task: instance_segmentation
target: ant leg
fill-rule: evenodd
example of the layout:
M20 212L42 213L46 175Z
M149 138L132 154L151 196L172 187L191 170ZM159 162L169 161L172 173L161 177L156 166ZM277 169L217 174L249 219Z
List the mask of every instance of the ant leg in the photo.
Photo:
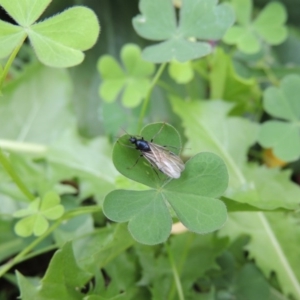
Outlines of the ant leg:
M161 179L159 176L158 172L156 170L153 165L152 166L151 164L152 168L156 174L159 179Z
M141 157L143 157L143 154L140 154L140 155L136 161L131 167L127 167L127 169L131 169L137 164ZM161 179L158 173L152 164L150 164L152 168L156 174L159 179Z
M161 147L168 148L181 149L181 148L173 146L168 145L165 145Z
M137 164L141 157L143 157L143 154L140 154L140 155L136 161L131 167L127 167L127 169L131 169Z
M162 127L160 129L154 136L151 140L152 143L153 141L161 132L166 123L163 123Z
M119 144L125 147L133 149L136 149L136 147L124 144L118 141L118 145Z
M166 123L163 123L162 127L160 129L154 136L150 141L151 142L153 142L154 138L155 138L160 134ZM161 146L165 148L171 148L179 150L177 149L180 149L181 151L182 147L178 148L180 147L178 147L167 145L163 145L165 146Z

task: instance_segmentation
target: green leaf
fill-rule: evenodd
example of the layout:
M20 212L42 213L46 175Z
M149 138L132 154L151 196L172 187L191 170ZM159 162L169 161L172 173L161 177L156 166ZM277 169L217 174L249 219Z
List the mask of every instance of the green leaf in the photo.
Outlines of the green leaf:
M181 117L185 131L185 135L189 141L186 146L184 153L190 156L195 154L198 150L214 152L224 159L229 172L229 187L226 192L225 196L240 202L264 209L275 209L280 208L295 209L299 206L300 190L298 186L290 181L290 173L283 173L279 170L271 170L265 167L254 164L250 165L245 164L248 160L247 154L248 149L256 140L258 129L256 124L252 123L245 119L227 116L232 106L227 103L220 101L212 101L208 102L202 101L182 101L176 97L172 97L171 101L174 111Z
M92 196L97 200L99 205L101 205L105 195L115 187L115 181L117 173L111 161L111 155L112 147L108 142L107 138L101 137L95 139L89 140L80 137L74 130L64 132L57 141L53 145L49 147L45 157L54 174L55 179L58 181L75 177L80 179L80 197L82 199Z
M35 200L31 202L28 206L28 208L22 209L19 210L14 213L14 217L19 217L28 216L37 212L38 212L40 205L41 200L40 198L36 198Z
M165 241L171 233L172 220L169 212L164 202L163 196L154 190L146 191L137 191L115 190L106 196L103 207L105 215L115 222L125 222L129 221L128 228L134 239L141 243L152 245Z
M41 204L41 211L47 211L47 209L52 208L54 206L58 205L60 203L60 199L59 195L55 192L53 191L49 191L51 192L47 192L43 197L43 200Z
M273 148L275 156L285 161L294 161L298 159L300 155L300 144L299 133L300 131L299 126L294 125L294 124L277 121L266 121L262 126L259 135L258 140L261 145L266 148Z
M60 203L60 199L58 194L53 191L46 193L42 199L38 198L29 204L28 208L20 210L14 213L15 217L25 217L17 222L15 228L16 233L21 236L30 236L32 233L36 236L40 236L48 229L49 225L48 219L53 220L57 219L62 216L64 212L64 207L58 203Z
M246 79L238 75L235 70L230 56L226 55L221 48L216 48L211 60L210 65L211 70L209 74L210 92L210 98L215 99L221 99L233 103L234 106L230 112L231 115L240 115L244 113L255 112L257 111L260 99L260 90L256 80L254 78Z
M175 80L178 84L184 84L189 82L194 78L194 74L191 62L189 61L182 63L176 61L172 61L169 65L169 74L171 78Z
M21 2L14 0L13 1L1 0L0 3L4 8L20 26L14 26L2 21L0 23L0 37L1 45L5 47L0 53L1 58L10 54L24 40L27 35L40 61L48 66L57 67L68 67L73 66L82 62L84 55L82 51L91 48L95 43L99 35L100 27L96 15L91 9L84 7L73 7L57 15L38 23L35 22L51 1L49 0L36 1L30 0Z
M296 218L292 214L280 213L264 213L260 212L256 213L232 213L226 226L220 232L222 236L226 235L233 239L242 234L249 234L251 238L250 243L246 246L246 250L249 251L249 258L253 258L262 270L266 277L269 277L272 271L276 273L276 276L285 295L292 294L296 300L300 295L300 275L298 266L300 262L297 252L300 237L300 233L297 226L295 227Z
M67 240L74 240L90 234L95 230L94 224L95 220L93 219L92 214L96 212L97 214L101 209L98 205L98 211L96 211L94 206L94 211L90 210L90 206L86 207L80 206L70 211L67 211L63 217L63 221L60 226L55 229L53 236L57 245L61 247L64 245ZM72 201L76 201L75 197ZM77 205L77 202L72 205Z
M225 249L228 239L221 238L216 238L215 234L200 235L196 235L192 233L186 233L170 237L169 256L172 255L175 267L180 275L180 280L184 296L190 299L208 299L199 296L203 296L203 293L200 294L194 290L194 284L211 269L218 268L215 260ZM174 293L174 280L170 270L170 262L164 251L159 248L148 247L143 245L137 244L133 247L137 254L139 262L141 266L142 277L139 282L143 284L151 285L150 291L152 296L151 299L166 299L168 294L171 298Z
M300 58L298 55L300 47L300 39L299 34L296 28L289 28L288 32L288 36L286 40L280 45L273 50L275 50L275 54L278 59L281 63L282 64L286 65L287 64L292 64L296 67L295 68L294 70L290 68L282 67L284 68L278 68L278 75L275 76L281 75L279 76L286 75L293 73L300 73L299 70Z
M235 294L238 299L261 300L270 299L270 289L268 283L266 279L256 266L253 264L247 263L249 264L244 265L241 270L237 273L237 277L235 290Z
M26 33L18 26L10 24L0 20L0 45L1 43L0 52L0 57L1 59L7 57L26 37Z
M75 260L75 259L71 243L66 243L62 249L57 251L52 258L49 265L45 275L42 280L40 289L38 295L39 298L44 299L55 299L59 295L62 299L71 300L78 299L82 299L83 295L77 290L84 285L91 275L79 268Z
M115 144L113 150L113 162L117 170L126 177L153 188L158 188L167 177L160 172L159 177L151 165L143 158L133 167L140 155L140 152L134 149L129 141L129 135L123 135ZM179 154L181 147L182 149L181 139L176 129L168 124L156 123L149 126L144 127L141 133L145 140L149 141L154 138L154 143L171 147L173 153ZM159 131L161 132L157 135L156 135Z
M67 127L75 125L75 120L71 113L70 106L71 96L70 98L71 86L70 78L66 71L62 70L46 68L40 65L36 65L31 67L24 73L24 77L13 85L7 86L3 91L5 95L1 98L0 107L0 117L2 124L0 131L1 139L8 140L17 140L19 143L17 148L22 151L22 142L26 142L39 143L43 145L48 144L56 140Z
M116 190L108 194L103 205L105 215L114 221L121 222L129 221L128 228L135 239L139 242L152 245L166 241L170 232L172 223L167 203L171 206L182 223L190 230L199 233L208 233L220 228L226 220L226 206L218 199L225 190L227 185L227 170L222 160L217 156L211 153L200 153L191 158L187 163L184 171L179 179L173 180L167 179L165 175L157 174L150 165L145 163L144 158L131 168L139 156L138 152L134 149L127 147L129 136L125 135L115 144L113 152L113 160L116 167L123 175L153 188L146 191L136 191ZM178 133L173 127L167 124L156 123L145 127L140 134L147 140L151 140L155 136L154 142L163 145L169 145L176 148L174 153L178 153L177 147L181 145Z
M264 123L259 134L258 140L261 145L266 148L273 148L274 154L279 158L285 161L293 161L298 159L300 155L300 140L299 136L300 128L300 103L298 97L300 90L300 77L296 75L288 75L282 80L279 88L273 87L268 88L264 93L264 107L267 112L275 117L290 121L287 122L271 120Z
M23 250L31 242L30 239L25 239L20 237L15 234L14 229L14 220L10 219L11 220L6 220L5 221L3 217L0 221L0 230L2 233L0 237L0 260L3 261ZM4 200L6 197L2 194L1 199L2 197L2 205L8 204L9 202Z
M44 195L42 200L40 210L44 217L50 220L55 220L59 218L63 215L64 211L64 207L60 204L60 199L59 195L55 192L54 191L50 191Z
M15 226L15 231L19 236L23 237L27 237L31 235L32 235L34 226L35 226L36 217L35 215L31 215L31 216L26 217L18 221Z
M277 45L283 42L287 37L287 29L285 25L286 15L285 7L278 2L269 3L260 13L253 22L250 21L250 17L252 13L252 8L251 1L242 0L242 1L234 0L233 5L236 12L238 25L234 26L227 31L223 39L224 42L231 45L236 45L241 52L248 54L258 53L262 47L262 41L270 45Z
M76 65L82 62L84 58L82 51L91 48L95 43L98 37L99 31L99 26L97 18L95 14L91 9L84 7L74 7L65 11L42 22L32 25L28 33L29 38L40 61L46 65L54 67L68 67ZM65 28L62 32L61 28Z
M111 226L101 228L97 230L91 235L81 235L81 237L74 240L73 245L74 253L76 260L81 268L88 272L93 274L95 271L95 267L101 268L104 267L117 256L133 245L134 241L131 237L126 227L122 224L111 224Z
M272 2L267 5L261 12L256 19L253 24L254 28L257 32L265 41L271 45L277 45L281 43L286 39L287 35L287 29L284 25L287 19L287 14L284 5L278 2Z
M300 120L300 104L298 96L300 92L300 76L296 75L288 75L281 80L280 87L270 87L264 91L264 107L267 112L275 117L280 118L287 120L296 122Z
M27 27L34 23L40 16L49 4L50 4L51 0L43 0L36 2L31 0L27 1L9 0L0 0L0 4L17 23L24 27Z
M156 45L147 47L142 54L143 58L156 63L160 63L175 60L183 62L204 56L211 52L211 47L208 43L192 41L192 39L207 40L218 40L232 24L234 20L234 16L230 6L223 4L216 6L217 1L199 0L192 0L183 2L179 13L180 19L177 26L175 10L171 1L165 0L155 0L151 1L147 0L141 0L139 8L142 14L137 16L133 20L133 26L138 34L147 39L164 42Z
M31 217L35 217L35 220L33 226L33 234L36 236L40 236L44 233L45 233L49 226L49 222L47 220L43 215L37 214Z
M96 274L94 289L88 293L94 296L94 298L88 296L85 300L119 299L141 299L145 297L137 294L141 288L136 285L137 274L136 263L133 259L133 255L128 252L124 252L119 255L105 267L105 271L108 276L113 279L109 285L105 285L105 275L99 270ZM101 295L101 297L97 298L98 295Z
M116 100L122 89L123 89L122 100L123 105L127 107L134 107L138 105L146 95L150 87L149 75L150 77L154 71L154 66L152 63L146 62L141 59L141 52L138 46L131 44L126 44L121 51L121 57L124 67L124 71L119 65L115 59L109 55L105 55L100 58L98 62L98 69L103 80L100 87L99 92L101 97L108 102L112 102Z
M178 61L183 63L187 61L205 56L211 53L211 47L209 44L200 42L193 42L186 40L182 38L178 38L176 39L168 40L159 44L151 46L146 47L143 51L142 55L143 59L156 63L162 63L174 60L178 60Z
M15 226L15 231L18 235L23 237L27 237L33 234L36 236L40 236L41 235L48 229L49 225L49 224L46 218L38 212L36 212L18 221Z
M257 125L245 119L234 117L229 118L227 115L233 106L223 101L216 100L208 102L202 101L194 101L186 102L177 97L171 97L171 103L174 111L181 117L185 130L185 134L188 138L188 142L185 147L184 153L189 156L196 154L199 150L204 151L209 151L217 154L225 160L229 173L229 186L234 189L239 189L241 182L246 183L241 170L246 161L246 155L249 147L255 142L257 134Z
M162 40L170 38L172 34L176 29L176 19L175 12L170 1L161 1L155 0L151 2L143 0L139 2L139 9L144 15L140 15L136 16L133 20L133 24L137 32L143 37L152 40L159 39L157 40ZM161 21L164 20L164 23Z
M230 45L232 45L236 44L239 50L247 54L251 54L256 53L260 50L261 46L254 33L246 28L236 25L235 25L229 29L223 39L224 42Z
M280 212L284 211L289 212L295 207L294 201L291 201L291 209L285 208L289 205L288 200L290 196L284 194L283 186L286 186L291 189L288 194L293 195L293 196L299 192L296 185L289 181L289 177L285 176L288 174L282 174L277 172L274 174L267 173L268 169L263 169L259 168L253 166L252 171L254 173L249 172L249 178L251 175L254 181L256 173L258 177L263 175L268 176L266 180L259 186L259 180L255 180L255 185L257 182L257 189L261 192L265 190L264 197L259 198L260 195L254 192L246 196L241 193L240 198L237 194L234 198L242 202L237 202L236 200L225 197L220 198L226 206L228 212L250 212L273 211ZM278 198L278 202L281 200L283 208L279 207L274 209L272 200ZM264 189L265 182L267 182L275 188L269 190ZM254 204L255 201L261 201L259 207L252 205L248 204L249 202ZM276 184L281 178L282 180L281 184Z
M15 271L19 289L20 289L20 298L24 300L28 300L33 299L37 296L38 290L38 286L33 285L31 281L30 283L30 280L24 276L19 272L17 270Z
M243 175L247 180L248 184L245 185L247 191L240 189L236 190L233 194L234 199L243 203L248 203L259 208L269 210L284 208L288 210L295 210L299 206L300 192L299 186L291 181L291 171L289 170L282 171L278 169L271 169L264 166L258 166L256 163L243 167Z
M231 3L231 4L234 8L236 14L236 18L238 23L244 26L248 25L251 21L252 5L252 0L232 0Z

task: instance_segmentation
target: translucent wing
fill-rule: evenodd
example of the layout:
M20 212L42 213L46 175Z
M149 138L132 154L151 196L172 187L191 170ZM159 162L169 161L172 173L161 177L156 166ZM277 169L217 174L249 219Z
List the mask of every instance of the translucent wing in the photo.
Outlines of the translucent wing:
M148 142L148 143L150 147L151 151L147 151L143 152L143 156L153 165L162 172L168 176L172 178L179 178L181 174L182 171L184 170L185 166L180 157L175 154L164 147L161 146L153 143Z

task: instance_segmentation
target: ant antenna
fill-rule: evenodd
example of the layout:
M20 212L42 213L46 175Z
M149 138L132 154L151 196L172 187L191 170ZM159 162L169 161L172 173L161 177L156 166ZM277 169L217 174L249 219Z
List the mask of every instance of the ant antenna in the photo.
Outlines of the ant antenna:
M121 128L125 133L131 137L142 137L140 135L136 135L130 134L122 127Z
M127 132L122 126L121 128L127 135L132 136L132 135Z

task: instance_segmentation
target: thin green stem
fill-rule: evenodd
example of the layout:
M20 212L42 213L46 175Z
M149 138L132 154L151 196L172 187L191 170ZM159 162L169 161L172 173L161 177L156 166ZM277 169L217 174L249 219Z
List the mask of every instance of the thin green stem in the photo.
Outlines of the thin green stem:
M172 252L168 244L166 242L165 245L168 255L169 259L173 274L175 282L175 284L177 289L179 300L185 300L182 288L181 283L177 269L175 263Z
M275 86L279 86L280 84L280 82L274 74L269 66L268 66L264 63L262 63L261 67L262 69L265 73L269 81Z
M15 141L0 139L0 148L3 148L4 150L21 152L34 153L39 154L43 154L47 151L47 147L42 145L32 143L28 143Z
M30 252L29 254L23 257L18 260L18 263L20 263L24 261L28 260L34 257L41 255L50 251L56 250L60 246L57 244L53 244L39 250Z
M149 104L150 98L151 93L153 89L161 75L163 71L167 64L168 63L162 63L157 71L157 72L152 80L151 84L149 88L145 98L143 104L140 115L138 125L138 132L141 130L143 123L144 118Z
M17 255L12 259L2 266L1 265L0 272L0 278L11 268L18 263L23 260L23 259L26 255L28 253L42 241L53 231L60 225L61 221L61 219L59 219L50 227L49 228L44 234L37 238L29 245L25 248Z
M23 40L20 43L13 51L10 56L6 63L6 64L0 77L0 91L1 91L4 81L13 62L23 43L27 36L24 36Z
M180 258L177 262L177 270L180 274L181 273L186 260L189 253L192 242L194 241L195 235L191 233L190 233L186 235L187 237L185 241L184 242L184 247L181 252ZM170 300L174 299L176 289L176 285L174 282L171 287L168 299Z
M9 161L4 154L0 148L0 163L12 179L24 195L31 201L35 199L35 196L30 192L17 174L14 170Z

